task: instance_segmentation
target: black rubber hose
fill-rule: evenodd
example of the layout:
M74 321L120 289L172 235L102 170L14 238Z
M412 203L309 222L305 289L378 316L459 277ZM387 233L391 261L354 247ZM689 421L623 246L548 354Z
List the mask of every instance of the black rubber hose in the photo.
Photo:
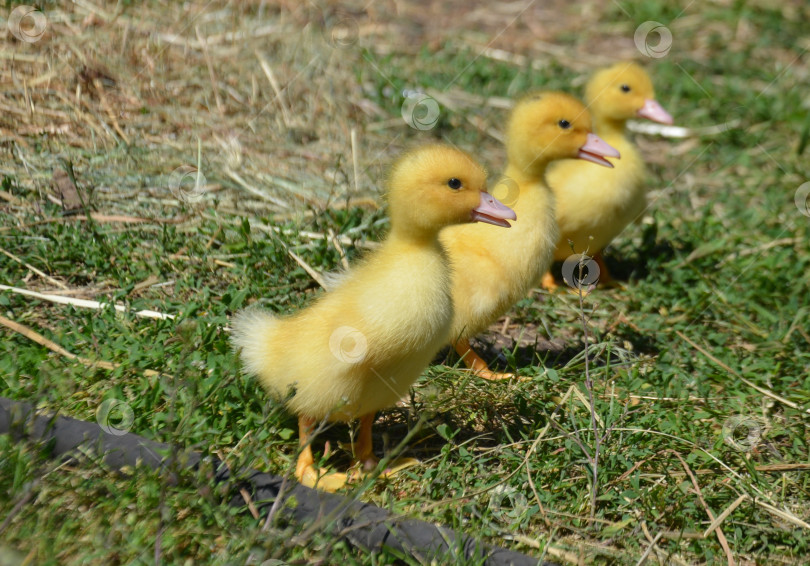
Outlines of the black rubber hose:
M281 515L302 525L309 525L326 516L333 520L323 523L332 533L372 552L384 546L417 558L423 562L439 561L454 556L463 556L468 559L484 557L486 566L535 566L542 563L535 558L502 548L486 546L475 539L446 527L441 527L422 521L395 516L380 507L305 487L289 481L276 508ZM66 417L36 415L31 404L0 397L0 434L10 434L17 440L40 442L50 446L52 457L72 457L79 447L95 449L107 465L118 470L126 466L133 467L139 463L154 469L171 469L167 454L173 453L170 445L151 441L130 433L118 435L105 432L99 425ZM219 460L205 457L213 466L215 482L236 481L247 488L262 517L269 512L281 490L283 478L251 470L239 473L235 478ZM198 469L203 459L201 453L175 450L178 464L189 469ZM241 496L235 496L229 504L242 507L246 504ZM542 562L543 566L557 566L552 563ZM295 504L287 500L293 496Z

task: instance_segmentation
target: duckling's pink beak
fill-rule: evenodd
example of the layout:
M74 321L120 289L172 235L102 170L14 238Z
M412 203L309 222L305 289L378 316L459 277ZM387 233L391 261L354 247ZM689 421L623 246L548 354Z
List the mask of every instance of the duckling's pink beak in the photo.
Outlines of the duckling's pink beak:
M620 158L620 153L597 135L589 132L586 142L579 150L577 157L606 167L613 168L613 164L603 157L611 157Z
M674 120L672 116L656 101L652 99L646 99L644 106L636 113L640 117L645 118L653 121L670 125L673 124Z
M512 227L506 220L516 220L516 213L510 208L505 205L488 193L482 191L480 195L480 201L479 206L472 210L471 217L472 221L477 222L483 222L507 228Z

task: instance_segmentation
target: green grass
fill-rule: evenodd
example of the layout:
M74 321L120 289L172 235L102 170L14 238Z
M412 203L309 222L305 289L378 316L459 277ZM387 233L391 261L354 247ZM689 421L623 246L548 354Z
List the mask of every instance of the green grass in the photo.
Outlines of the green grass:
M381 239L387 225L384 211L342 205L355 187L346 124L359 130L400 117L403 87L511 98L528 89L581 86L579 45L628 37L645 20L661 21L673 29L673 48L665 58L647 61L661 101L681 125L697 129L735 120L728 132L685 139L638 138L650 168L651 208L642 225L630 227L608 250L608 264L627 281L623 289L598 290L586 296L534 294L514 307L511 320L561 344L556 350L522 346L501 352L498 365L518 371L526 380L488 384L453 368L455 357L427 369L405 405L384 412L376 429L376 452L397 444L418 425L407 451L424 463L355 495L401 514L447 524L496 544L557 560L584 555L586 564L635 564L656 536L661 562L726 564L726 556L716 533L698 538L715 518L742 495L749 496L719 525L738 564L801 564L810 550L810 510L810 470L782 467L808 463L810 388L810 220L794 205L794 193L808 178L806 147L810 118L803 88L807 76L806 6L788 3L781 14L753 3L670 5L654 0L609 5L589 39L569 25L575 14L563 11L557 44L573 53L568 61L527 51L543 70L480 57L480 50L452 32L432 47L393 42L386 50L364 37L318 72L309 52L313 27L277 38L276 72L290 80L299 74L312 83L310 93L289 99L304 129L315 130L320 139L308 146L284 139L272 91L262 92L252 110L233 119L260 148L242 164L254 186L265 187L258 171L290 181L313 200L289 197L293 212L249 207L232 196L240 187L224 170L227 153L217 141L235 126L217 113L202 55L186 67L149 43L161 82L154 96L187 75L198 85L183 91L207 118L173 116L144 98L142 118L165 115L177 134L131 127L129 146L86 126L79 145L45 134L23 134L26 146L4 139L15 159L2 167L2 187L17 203L0 202L0 247L82 295L177 315L173 321L57 305L0 291L0 314L34 330L78 356L117 364L113 371L65 358L2 326L0 349L0 395L33 402L45 410L92 421L105 399L123 400L133 411L132 433L225 456L229 464L288 474L297 452L296 420L242 373L223 329L233 313L256 300L277 313L295 312L320 292L310 276L287 254L289 248L320 272L340 267L340 254L328 239L305 237L306 232L346 234L357 245L345 246L350 261L362 254L359 244ZM221 505L226 494L205 487L205 479L188 474L170 488L152 471L121 478L91 458L66 466L44 459L39 448L0 437L0 518L3 546L16 549L36 563L154 563L156 552L165 563L258 563L272 558L291 563L360 564L419 563L387 554L371 555L319 535L300 542L296 526L281 523L262 533L262 522ZM360 193L376 195L385 159L408 143L441 137L471 151L498 172L504 150L470 119L500 130L504 110L462 101L442 111L437 128L419 133L402 124L368 129L362 142ZM63 157L73 162L83 194L98 212L157 218L146 225L75 221L46 198L50 171ZM197 136L202 137L207 181L222 188L199 204L180 203L164 189L172 169L196 160ZM0 284L46 292L59 289L21 263L1 255ZM595 437L590 410L572 391L587 397L582 310L587 317L588 361L599 425ZM249 70L265 81L248 45L249 66L238 61L233 89L250 98ZM296 19L281 8L260 16L295 30ZM4 49L53 56L43 45L5 44ZM334 446L348 437L345 425L325 433ZM370 117L355 106L361 97L383 112ZM472 40L483 45L499 31L483 28ZM336 109L331 130L316 105ZM592 462L597 435L601 448L595 479ZM257 224L279 226L284 231L270 235ZM245 123L261 119L255 139ZM346 455L339 452L330 462L345 466ZM118 42L123 29L103 28ZM165 136L164 146L140 135Z

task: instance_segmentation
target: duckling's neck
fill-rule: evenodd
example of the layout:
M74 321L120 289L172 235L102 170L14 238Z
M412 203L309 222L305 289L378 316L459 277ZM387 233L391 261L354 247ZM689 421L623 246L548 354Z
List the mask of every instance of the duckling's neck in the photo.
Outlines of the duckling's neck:
M601 137L610 143L609 138L617 139L625 137L627 120L621 119L618 120L605 117L596 116L594 119L594 128L596 133Z
M520 186L533 186L539 184L545 186L545 174L549 161L539 159L533 162L525 164L522 166L509 162L504 172L504 177L510 179L515 182Z
M394 223L388 237L389 241L394 243L396 247L414 248L435 251L441 251L441 247L439 243L437 230L430 230L418 229L412 226L403 226L398 223Z

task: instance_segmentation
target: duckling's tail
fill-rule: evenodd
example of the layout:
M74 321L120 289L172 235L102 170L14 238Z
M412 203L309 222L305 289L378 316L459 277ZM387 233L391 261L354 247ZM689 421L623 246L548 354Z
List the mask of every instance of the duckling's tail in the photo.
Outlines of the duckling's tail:
M348 269L340 269L334 271L322 273L321 276L325 284L326 292L333 291L344 283L352 272Z
M268 339L272 334L279 320L270 313L260 308L248 308L237 313L231 320L231 341L233 348L237 351L241 349L241 355L244 371L250 374L258 374L267 361L267 347Z

